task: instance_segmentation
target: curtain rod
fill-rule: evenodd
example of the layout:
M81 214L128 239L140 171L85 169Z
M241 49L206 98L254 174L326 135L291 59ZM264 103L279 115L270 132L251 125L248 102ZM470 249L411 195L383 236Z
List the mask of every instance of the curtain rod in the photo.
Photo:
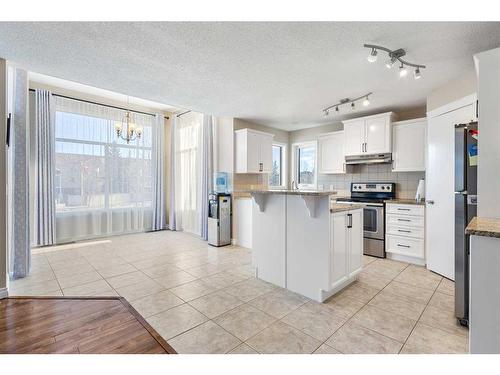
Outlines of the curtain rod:
M180 117L191 112L191 110L188 110L186 111L176 115L176 117Z
M83 99L76 98L59 94L52 93L54 94L51 95L64 98L83 102L107 107L122 110L128 111L132 112L151 116L155 116L155 114L134 110L129 109L111 105L95 102ZM29 91L34 92L37 90L29 88ZM168 115L163 117L168 120L169 119Z

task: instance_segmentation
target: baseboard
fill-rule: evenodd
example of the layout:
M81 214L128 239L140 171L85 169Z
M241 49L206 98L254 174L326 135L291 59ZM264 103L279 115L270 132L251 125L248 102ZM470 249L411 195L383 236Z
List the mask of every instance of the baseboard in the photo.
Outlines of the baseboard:
M425 259L414 257L408 256L392 253L386 253L386 258L392 260L404 262L421 266L425 266L427 264L426 263Z
M2 299L8 297L8 289L6 288L0 288L0 299Z

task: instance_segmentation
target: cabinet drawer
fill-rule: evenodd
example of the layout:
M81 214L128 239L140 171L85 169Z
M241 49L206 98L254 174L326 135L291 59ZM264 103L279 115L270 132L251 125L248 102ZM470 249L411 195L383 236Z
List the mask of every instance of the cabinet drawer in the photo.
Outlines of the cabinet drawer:
M386 217L386 222L387 226L394 225L400 226L419 227L423 227L424 225L424 217L422 216L413 216L401 215L387 214Z
M388 224L386 232L387 234L400 236L416 238L423 239L424 237L424 227L403 226L399 225L392 224Z
M424 206L422 205L400 204L392 204L392 203L386 205L386 209L387 213L395 214L419 216L424 216Z
M386 235L386 252L409 256L421 258L424 258L424 239L416 239L401 237L402 236Z

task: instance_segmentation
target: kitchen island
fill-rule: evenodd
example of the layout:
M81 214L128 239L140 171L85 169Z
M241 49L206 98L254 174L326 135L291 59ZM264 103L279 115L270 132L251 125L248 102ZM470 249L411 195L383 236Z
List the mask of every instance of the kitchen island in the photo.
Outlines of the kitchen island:
M363 212L361 206L333 204L330 198L337 193L330 191L275 190L248 190L253 199L252 210L252 226L253 260L258 278L320 302L323 301L354 281L362 266L363 243L362 218Z

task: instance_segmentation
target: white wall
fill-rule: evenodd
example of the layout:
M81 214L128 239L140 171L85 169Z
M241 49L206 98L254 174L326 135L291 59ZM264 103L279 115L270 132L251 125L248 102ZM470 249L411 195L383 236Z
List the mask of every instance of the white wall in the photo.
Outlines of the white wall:
M7 99L7 62L3 59L0 58L0 117L1 121L0 130L0 298L2 298L2 289L6 288L7 284L7 256L6 219L7 215L6 206L6 172L7 168L6 163L6 148L4 140L6 139L6 128L5 124L7 115L6 103Z
M440 87L436 90L430 93L427 98L427 112L431 111L452 102L477 92L477 77L471 65L471 69L468 72Z
M216 163L215 170L218 172L226 172L230 174L234 173L234 129L233 118L217 117L216 116L214 125L215 131L215 136L217 141L216 154Z
M500 109L500 48L484 52L475 56L476 64L478 71L479 130L478 147L478 216L485 217L500 218L500 201L499 197L500 187Z

